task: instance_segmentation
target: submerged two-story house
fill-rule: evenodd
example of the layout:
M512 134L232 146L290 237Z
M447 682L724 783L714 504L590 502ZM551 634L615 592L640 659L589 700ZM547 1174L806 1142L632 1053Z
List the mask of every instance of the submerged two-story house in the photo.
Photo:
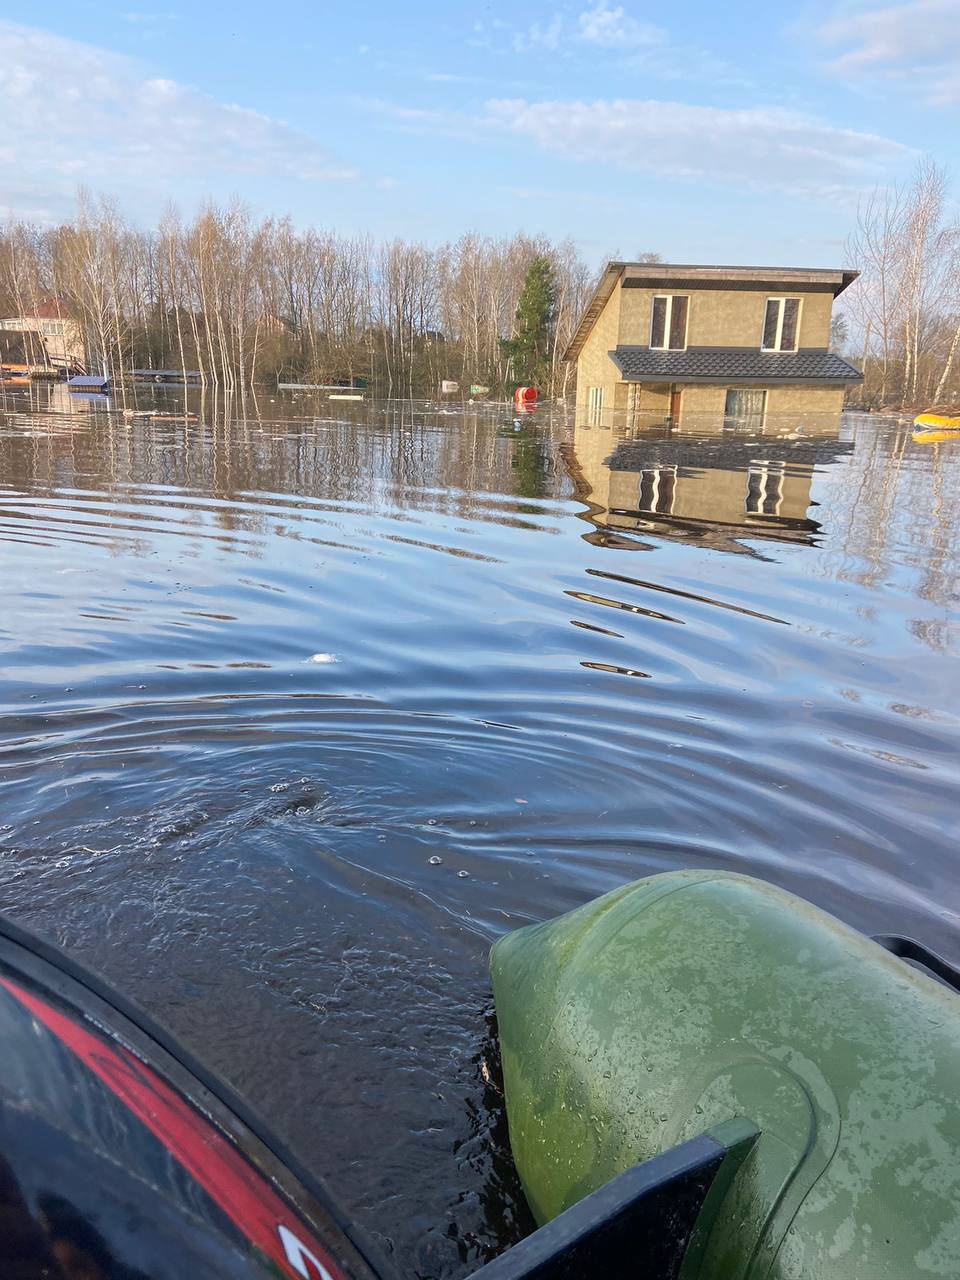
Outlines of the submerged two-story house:
M847 386L863 379L857 368L829 350L833 301L859 274L848 270L732 267L609 262L566 351L564 359L577 362L577 410L595 420L654 421L668 419L676 425L706 415L761 429L768 418L789 423L808 415L822 418L839 415Z

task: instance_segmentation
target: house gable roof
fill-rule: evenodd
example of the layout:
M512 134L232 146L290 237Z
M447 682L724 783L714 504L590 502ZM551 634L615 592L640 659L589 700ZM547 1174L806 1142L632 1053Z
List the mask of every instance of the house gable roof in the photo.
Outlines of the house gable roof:
M835 298L858 277L859 272L846 269L834 269L647 263L609 261L606 266L563 356L566 361L576 360L585 341L618 283L624 287L753 290L772 291L789 287L804 292L830 291Z

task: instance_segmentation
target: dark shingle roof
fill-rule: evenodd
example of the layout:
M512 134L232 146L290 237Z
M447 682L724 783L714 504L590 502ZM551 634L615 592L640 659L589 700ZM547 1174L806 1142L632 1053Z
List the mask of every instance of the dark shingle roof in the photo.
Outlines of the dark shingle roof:
M819 351L804 351L785 353L716 349L694 349L683 351L660 351L638 346L619 346L610 354L625 379L643 381L798 383L848 383L861 381L863 376L856 368L836 354Z

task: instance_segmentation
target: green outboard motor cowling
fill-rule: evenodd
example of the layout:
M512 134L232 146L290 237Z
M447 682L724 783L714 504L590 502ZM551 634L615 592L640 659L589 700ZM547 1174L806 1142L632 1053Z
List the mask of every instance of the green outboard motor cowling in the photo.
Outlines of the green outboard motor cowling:
M960 1276L960 1001L956 994L821 911L780 889L740 875L678 871L631 884L554 921L506 935L493 948L491 967L500 1035L511 1145L527 1196L538 1222L547 1222L625 1170L737 1117L752 1121L761 1134L731 1179L719 1180L704 1205L681 1272L684 1280L878 1280Z

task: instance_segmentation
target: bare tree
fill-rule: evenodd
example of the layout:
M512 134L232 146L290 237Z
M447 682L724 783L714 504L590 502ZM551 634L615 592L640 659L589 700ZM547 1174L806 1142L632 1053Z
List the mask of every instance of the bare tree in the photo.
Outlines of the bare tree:
M588 274L571 241L560 244L523 235L497 239L470 233L440 248L401 239L384 243L311 228L299 230L287 219L254 219L243 205L206 205L188 222L170 207L153 230L128 227L110 199L81 191L75 219L52 229L16 223L0 229L0 310L6 316L36 314L40 300L53 298L79 324L91 363L112 375L138 367L197 371L203 383L235 391L288 373L294 381L341 381L362 375L394 396L434 395L442 378L504 390L508 371L502 340L511 336L519 291L532 259L548 257L557 281L557 315L545 394L565 394L573 372L561 356L583 306Z
M860 205L856 228L848 242L848 258L862 273L850 296L851 317L861 336L865 379L864 400L884 404L915 405L931 398L938 400L948 394L960 341L958 306L957 227L946 222L946 174L931 160L923 160L909 186L878 189Z

